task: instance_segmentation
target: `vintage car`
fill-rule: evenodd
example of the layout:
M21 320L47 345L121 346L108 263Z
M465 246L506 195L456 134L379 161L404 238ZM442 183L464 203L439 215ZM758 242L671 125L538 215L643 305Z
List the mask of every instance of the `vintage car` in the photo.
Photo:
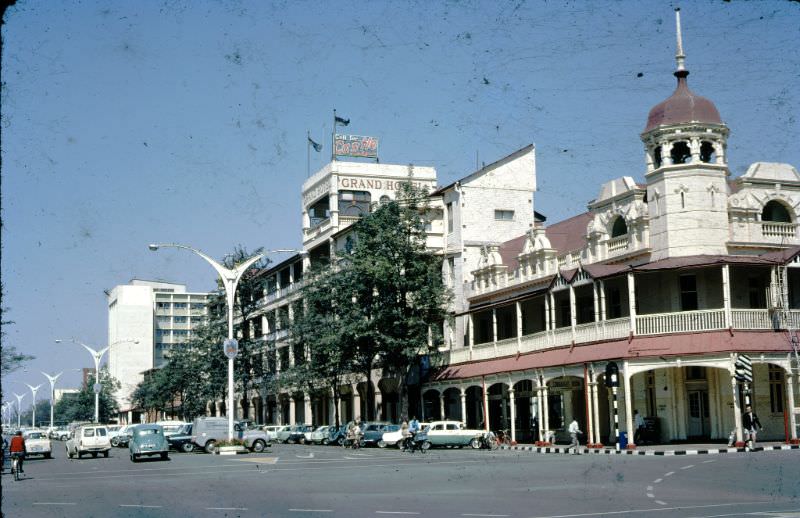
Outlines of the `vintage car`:
M278 431L285 427L278 425L267 425L262 427L262 429L265 433L270 441L277 441L277 437Z
M79 459L85 454L90 454L96 458L100 452L104 457L108 457L111 446L106 427L102 425L82 425L75 427L65 445L67 455L71 460L75 455Z
M192 426L192 441L194 446L204 450L208 453L214 453L216 450L216 445L217 441L228 439L228 419L223 417L201 417L195 419ZM262 452L265 448L270 445L269 439L264 431L256 429L243 430L239 423L234 423L234 437L243 441L246 447L252 451L258 453Z
M192 441L192 424L185 424L179 431L168 436L166 436L168 442L171 449L186 453L190 453L194 451L194 445Z
M163 433L163 427L157 424L139 424L133 428L129 445L130 458L132 462L137 462L141 456L159 456L163 460L168 460L169 445Z
M111 445L115 447L127 447L131 436L134 425L126 425L120 427L115 434L110 436Z
M306 442L306 438L305 434L308 432L312 432L313 428L309 425L297 425L292 428L285 442L288 443L296 443L303 444Z
M391 426L399 430L399 425L391 425L387 423L373 422L369 422L362 425L362 430L363 438L362 436L361 446L375 446L378 442L382 440L383 434L386 431L390 431Z
M342 425L338 427L334 426L329 428L328 443L326 444L342 445L347 431L347 425Z
M39 455L47 459L52 458L52 445L50 440L44 431L34 430L25 431L24 437L28 456Z
M156 424L162 426L163 432L165 437L167 438L173 434L178 432L183 427L189 423L181 421L168 420L170 421L157 421Z
M326 425L318 427L312 431L305 433L305 437L306 443L321 444L327 444L328 442L329 431L331 427Z
M401 425L390 425L384 432L381 440L376 444L382 448L389 446L395 446L399 448L403 448L401 442L402 438ZM429 426L429 423L419 423L420 430L421 430Z
M430 445L435 447L439 446L460 447L469 446L476 449L480 447L480 441L483 431L467 429L459 421L432 421L425 430L427 434L427 441Z

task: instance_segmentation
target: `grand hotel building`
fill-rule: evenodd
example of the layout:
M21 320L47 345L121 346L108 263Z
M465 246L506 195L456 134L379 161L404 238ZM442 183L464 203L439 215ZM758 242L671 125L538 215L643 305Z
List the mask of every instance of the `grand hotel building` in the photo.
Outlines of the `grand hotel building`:
M584 212L550 225L534 209L536 174L534 146L525 147L445 187L438 187L434 168L331 161L302 185L303 245L308 255L297 255L261 273L269 278L259 314L246 326L249 333L264 339L269 367L275 374L295 360L285 338L287 326L297 306L298 289L311 262L326 261L348 245L348 227L375 204L394 196L397 183L408 179L430 191L428 247L442 257L442 274L454 295L451 321L445 325L444 366L425 376L412 406L424 420L445 417L464 421L468 426L510 430L516 441L547 441L562 434L575 416L593 444L608 444L614 437L613 398L604 381L605 365L612 360L620 367L619 414L621 427L632 439L634 408L645 416L657 441L724 440L739 429L745 388L734 376L737 356L744 353L752 359L754 379L749 386L753 406L765 427L764 440L798 440L798 327L800 323L800 239L798 235L800 176L794 166L758 161L739 178L731 178L726 150L729 130L713 102L690 91L679 41L675 92L650 110L642 133L644 172L641 182L626 176L604 182ZM300 390L261 395L241 405L240 412L261 422L331 424L336 404L344 421L359 416L398 420L397 381L374 372L375 409L364 408L366 380L354 377L337 402L328 394L309 394ZM210 412L225 412L220 402Z

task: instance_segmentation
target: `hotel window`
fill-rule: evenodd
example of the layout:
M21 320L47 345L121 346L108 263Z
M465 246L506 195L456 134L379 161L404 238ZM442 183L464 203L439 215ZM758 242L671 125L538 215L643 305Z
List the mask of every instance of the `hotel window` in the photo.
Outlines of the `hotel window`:
M159 309L167 309L171 308L171 303L167 302L157 302L156 307Z
M698 309L697 283L695 275L680 275L681 311L693 311Z
M772 413L783 413L784 385L784 377L783 369L773 365L769 365L769 378L770 400L770 409Z
M187 307L187 303L176 303L178 302L174 303L174 308L177 309L186 309Z
M448 233L452 233L454 226L453 203L451 202L446 204L447 218L447 229Z
M495 210L494 212L495 216L495 220L500 221L512 221L514 218L514 210Z
M186 323L187 321L187 317L185 316L175 316L174 318L174 322L177 323Z
M370 193L365 191L339 191L339 209L340 215L347 216L360 216L369 213L370 209L371 197Z

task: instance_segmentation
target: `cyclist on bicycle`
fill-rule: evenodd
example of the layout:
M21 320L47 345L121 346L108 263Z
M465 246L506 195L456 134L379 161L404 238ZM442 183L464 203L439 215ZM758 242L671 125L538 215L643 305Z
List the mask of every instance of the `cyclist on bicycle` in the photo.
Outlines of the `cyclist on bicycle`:
M26 452L26 444L21 431L17 431L10 441L9 450L11 458L18 457L18 469L20 473L24 472L23 467L23 463Z

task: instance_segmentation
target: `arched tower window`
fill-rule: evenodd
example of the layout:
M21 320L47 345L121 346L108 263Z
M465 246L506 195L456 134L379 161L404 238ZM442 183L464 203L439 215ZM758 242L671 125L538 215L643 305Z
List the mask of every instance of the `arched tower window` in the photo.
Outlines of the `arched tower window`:
M700 148L700 158L702 162L707 163L714 163L716 160L716 151L714 146L712 142L706 141L702 141Z
M772 200L765 205L761 217L762 221L778 222L783 223L791 223L792 221L791 216L787 208L783 204L778 201Z
M662 147L660 146L656 146L653 151L653 158L654 166L656 169L661 167L662 163L663 163L662 154Z
M671 151L671 156L673 164L685 164L691 156L691 152L688 143L684 141L678 141L673 144Z
M612 226L611 237L612 238L618 237L624 235L628 233L627 224L622 216L616 218Z
M370 212L371 197L370 193L365 191L339 191L339 207L340 215L349 216L361 216Z

